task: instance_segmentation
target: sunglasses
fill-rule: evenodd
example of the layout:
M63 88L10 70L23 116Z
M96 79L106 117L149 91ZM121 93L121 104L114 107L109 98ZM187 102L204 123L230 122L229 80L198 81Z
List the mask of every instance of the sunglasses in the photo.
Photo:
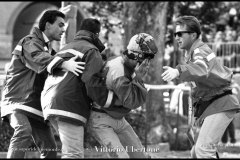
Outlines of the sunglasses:
M182 37L182 34L185 33L195 33L191 31L178 31L180 32L175 32L174 35L174 37L179 36L177 37Z
M146 53L142 54L137 52L130 51L130 53L127 49L126 51L125 49L124 54L127 55L128 58L134 60L138 60L136 61L141 62L145 59L149 59L149 60L153 59L155 55L153 54Z

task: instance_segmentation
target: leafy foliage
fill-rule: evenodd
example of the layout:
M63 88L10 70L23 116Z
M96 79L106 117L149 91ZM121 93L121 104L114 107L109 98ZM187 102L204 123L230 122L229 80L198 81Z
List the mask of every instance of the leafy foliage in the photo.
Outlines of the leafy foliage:
M120 28L122 27L122 23L120 20L122 16L123 4L123 2L117 1L94 1L93 3L92 1L92 6L86 10L94 16L100 18L100 20L102 23L102 28L106 30L104 35L104 39L105 38L107 42L109 38L109 33L115 33L114 27L118 27Z
M8 151L8 147L10 143L10 140L13 134L13 130L9 124L10 123L7 123L3 122L0 126L0 143L1 141L0 146L0 151L3 152L3 151L6 152Z

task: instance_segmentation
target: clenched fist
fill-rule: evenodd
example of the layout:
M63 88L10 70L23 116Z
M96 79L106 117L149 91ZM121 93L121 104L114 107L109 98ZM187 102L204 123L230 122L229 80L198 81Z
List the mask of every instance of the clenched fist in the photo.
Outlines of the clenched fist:
M144 75L148 72L150 65L150 61L147 59L145 59L140 65L139 62L135 68L135 72L136 76L140 78L144 77Z

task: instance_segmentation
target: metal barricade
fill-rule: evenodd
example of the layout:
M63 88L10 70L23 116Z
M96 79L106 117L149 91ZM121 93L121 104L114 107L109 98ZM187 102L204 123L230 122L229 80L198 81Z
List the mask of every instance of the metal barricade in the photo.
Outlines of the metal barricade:
M215 43L207 43L209 46L213 51L216 55L220 62L231 69L234 73L240 73L240 42L219 42Z
M146 87L148 91L151 90L170 90L179 89L181 90L178 97L177 113L177 120L176 137L176 141L174 142L178 143L179 124L178 122L179 116L179 110L180 106L182 109L183 105L183 92L187 92L188 94L188 123L189 127L192 126L193 116L192 100L191 93L191 87L187 86L170 85L155 85L145 84L145 88ZM178 145L177 143L176 145ZM146 133L147 135L147 132Z

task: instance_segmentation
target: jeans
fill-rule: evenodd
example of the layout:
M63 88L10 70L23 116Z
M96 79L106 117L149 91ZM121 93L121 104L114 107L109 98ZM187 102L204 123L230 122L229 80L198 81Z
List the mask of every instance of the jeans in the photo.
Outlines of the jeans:
M200 130L197 140L195 144L192 148L191 152L191 156L194 158L216 158L217 148L218 142L220 142L223 135L230 122L231 122L236 114L236 111L224 111L226 112L215 113L217 114L210 115L205 118Z
M25 152L33 149L29 149L30 146L31 148L32 140L33 140L37 147L39 152L41 153L40 158L57 158L56 144L55 141L54 136L48 123L45 123L29 118L25 115L16 111L8 116L9 120L9 121L12 128L14 129L14 133L10 141L9 150L8 148L7 158L24 158L25 156Z
M84 139L84 127L81 125L73 125L73 124L61 121L54 118L50 118L50 122L53 126L54 128L59 134L60 139L62 143L62 154L61 158L84 158L84 149L83 145Z
M119 119L115 119L105 113L103 113L92 111L90 116L89 123L89 128L90 132L102 146L102 147L97 150L100 152L106 152L109 154L110 158L148 158L146 153L144 152L143 147L140 140L130 125L125 119L126 118Z

